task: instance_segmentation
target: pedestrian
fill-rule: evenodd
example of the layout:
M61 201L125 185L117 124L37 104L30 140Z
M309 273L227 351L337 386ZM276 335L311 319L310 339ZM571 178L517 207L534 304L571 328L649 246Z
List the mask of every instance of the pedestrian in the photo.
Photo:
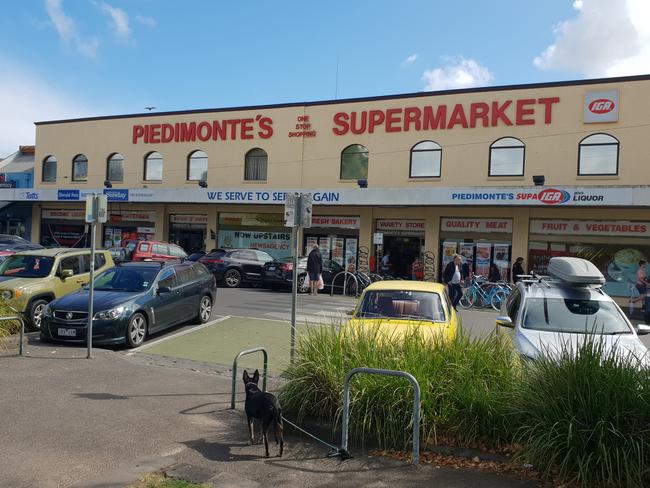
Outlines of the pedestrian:
M424 272L423 263L417 255L413 261L411 265L411 276L412 280L424 280Z
M518 257L513 265L512 270L512 279L513 283L518 283L516 282L520 280L520 276L526 274L524 270L523 265L524 258L522 257Z
M459 254L455 254L452 261L447 264L443 272L443 281L448 287L449 294L454 310L457 310L457 305L461 298L463 293L461 283L461 257Z
M501 274L499 269L496 265L496 264L492 263L490 266L488 277L488 281L494 283L495 283L501 280Z
M390 274L390 272L392 264L390 258L390 251L387 251L385 255L382 257L381 264L381 269L382 273L386 274Z
M318 244L314 245L312 251L309 253L307 261L307 271L309 279L310 289L311 295L317 295L318 293L321 278L322 268L322 259Z

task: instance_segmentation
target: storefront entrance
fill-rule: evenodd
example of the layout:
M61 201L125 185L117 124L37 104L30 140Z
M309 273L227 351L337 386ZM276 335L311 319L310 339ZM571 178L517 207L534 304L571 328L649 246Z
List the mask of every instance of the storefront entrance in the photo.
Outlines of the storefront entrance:
M376 233L382 234L383 245L377 246L376 253L377 269L382 272L382 258L389 253L389 268L386 272L395 278L412 279L412 266L416 260L423 266L424 238L425 220L378 219L376 223Z
M42 209L40 244L47 247L75 247L79 248L90 247L90 239L88 233L88 225L84 223L85 213L83 209L55 210L57 209Z
M355 271L357 267L358 251L358 242L360 223L360 217L356 216L312 216L312 227L304 230L304 243L303 247L305 255L309 254L314 245L318 244L322 258L334 261L349 271Z
M200 250L204 251L207 225L207 215L181 215L175 214L170 216L169 235L169 241L174 242L182 247L188 254Z
M155 221L156 215L155 211L148 211L129 210L125 211L113 211L109 212L108 222L104 225L104 247L121 247L125 246L127 242L137 240L153 240L155 235Z

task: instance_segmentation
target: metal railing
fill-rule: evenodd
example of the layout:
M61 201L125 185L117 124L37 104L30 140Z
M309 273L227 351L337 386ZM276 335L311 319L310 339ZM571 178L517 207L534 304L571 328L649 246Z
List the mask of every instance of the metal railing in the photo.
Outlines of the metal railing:
M335 289L337 285L335 285L336 281L339 276L344 275L343 290L343 295L346 296L346 288L348 280L346 275L350 275L354 279L355 283L355 296L359 297L359 283L357 277L352 273L348 271L342 271L335 275L331 283L331 287L330 296L333 296Z
M357 374L362 373L403 377L409 380L414 390L413 413L412 454L412 464L417 465L419 461L419 437L420 415L420 388L416 379L409 372L391 370L368 368L353 368L347 375L345 379L342 428L342 450L347 453L348 451L348 432L349 410L349 383L352 377Z
M4 322L5 321L19 321L21 325L20 331L19 348L19 356L23 356L23 346L25 331L25 322L23 317L19 316L12 316L8 317L0 317L0 321Z
M266 391L267 380L268 364L268 353L264 347L257 347L251 349L242 351L234 358L232 372L231 401L230 409L234 409L235 407L237 366L238 361L242 356L250 354L257 352L262 352L264 357L263 370L263 382L262 391Z

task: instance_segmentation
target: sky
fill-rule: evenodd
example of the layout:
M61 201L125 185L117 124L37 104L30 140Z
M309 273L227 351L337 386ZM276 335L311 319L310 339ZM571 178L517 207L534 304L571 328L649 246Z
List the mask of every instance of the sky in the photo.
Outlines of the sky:
M34 144L34 121L146 112L145 107L155 107L155 112L350 98L470 87L504 85L650 73L650 0L380 0L244 1L196 0L188 3L175 0L0 0L0 158L12 153L21 145Z

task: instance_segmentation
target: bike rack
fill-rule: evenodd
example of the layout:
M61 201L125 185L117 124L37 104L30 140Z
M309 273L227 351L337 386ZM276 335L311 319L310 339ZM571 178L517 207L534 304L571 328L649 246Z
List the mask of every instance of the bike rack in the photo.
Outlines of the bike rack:
M352 377L357 374L362 373L390 376L397 376L407 378L410 382L414 391L413 411L412 456L412 464L417 465L419 461L419 437L420 415L420 387L414 376L407 372L403 371L390 370L370 368L353 368L347 375L345 379L344 388L343 418L342 423L342 450L347 453L348 451L348 432L349 410L349 383Z
M350 275L354 280L356 285L355 296L358 297L359 295L359 283L357 277L352 273L346 270L340 272L334 276L331 286L330 296L333 296L334 292L335 284L337 278L341 275ZM344 279L343 288L343 295L346 296L346 291L347 279Z
M19 316L12 316L8 317L0 317L0 321L19 321L21 325L20 333L19 348L19 356L23 356L23 344L25 332L25 323L23 317Z
M233 367L231 391L231 403L230 408L233 409L235 408L237 366L238 361L242 356L250 354L257 352L262 352L264 357L263 370L263 382L262 391L266 391L267 380L268 362L268 353L264 347L257 347L248 350L244 350L238 353L233 362Z

